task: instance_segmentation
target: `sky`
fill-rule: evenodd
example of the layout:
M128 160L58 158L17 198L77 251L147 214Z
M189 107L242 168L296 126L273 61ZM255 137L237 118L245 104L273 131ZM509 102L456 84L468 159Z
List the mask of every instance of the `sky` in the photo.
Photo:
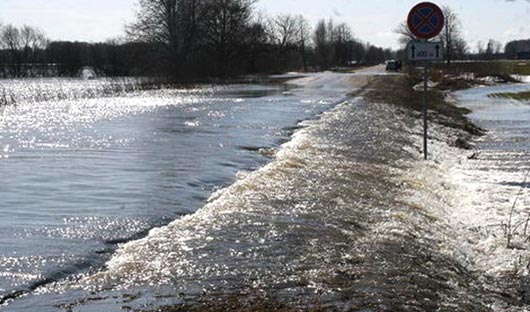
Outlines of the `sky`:
M73 40L94 42L117 38L123 35L124 24L133 20L137 0L0 0L0 21L4 24L20 25L25 24L39 27L53 40ZM314 24L321 18L332 18L338 22L345 22L350 26L358 39L383 47L398 48L397 36L393 31L400 22L405 20L409 10L420 1L416 0L266 0L260 0L257 5L258 11L266 15L274 15L280 13L302 14ZM490 37L504 44L509 40L530 38L530 0L433 0L437 4L450 6L460 17L464 37L468 42L471 49L475 49L479 41L486 42Z

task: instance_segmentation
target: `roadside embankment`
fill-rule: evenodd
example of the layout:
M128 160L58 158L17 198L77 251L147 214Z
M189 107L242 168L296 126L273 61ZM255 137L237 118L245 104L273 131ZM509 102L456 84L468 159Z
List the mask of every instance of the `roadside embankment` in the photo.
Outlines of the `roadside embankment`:
M428 92L427 96L429 113L429 121L441 125L460 130L462 130L457 138L447 138L454 140L448 143L452 146L470 148L468 142L475 136L483 135L484 130L470 122L466 116L470 110L452 105L450 95L436 88L431 88ZM370 84L370 91L365 94L366 98L373 102L390 104L413 112L421 112L423 103L423 92L414 90L413 86L420 82L416 78L406 75L401 76L380 76L375 78Z

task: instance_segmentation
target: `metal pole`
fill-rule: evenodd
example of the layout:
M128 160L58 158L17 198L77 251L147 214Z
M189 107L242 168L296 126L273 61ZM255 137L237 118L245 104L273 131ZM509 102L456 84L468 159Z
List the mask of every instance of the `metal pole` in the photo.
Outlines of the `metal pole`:
M424 159L427 160L428 158L428 122L427 118L428 106L427 100L428 90L428 62L425 62L424 67L424 85L423 106L423 111L424 133Z

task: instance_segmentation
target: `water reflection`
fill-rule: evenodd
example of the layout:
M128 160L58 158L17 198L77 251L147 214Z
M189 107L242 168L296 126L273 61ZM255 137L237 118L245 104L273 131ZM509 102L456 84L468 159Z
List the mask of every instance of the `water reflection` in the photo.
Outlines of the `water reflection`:
M2 178L0 210L3 215L0 225L0 289L3 296L17 289L33 288L41 283L90 271L107 261L117 244L142 237L148 230L195 211L202 206L212 192L233 182L238 172L250 171L263 165L269 158L240 146L257 146L264 149L274 149L300 120L314 117L317 113L331 106L318 103L323 98L334 104L336 94L285 96L286 87L271 85L244 85L209 87L191 90L165 90L136 92L115 96L80 98L68 95L60 100L36 97L32 92L40 94L45 89L53 93L71 86L63 81L37 80L35 88L25 86L19 81L12 82L14 92L18 92L23 100L16 106L5 107L0 120L0 174ZM71 81L74 95L76 88L96 88L91 93L97 94L98 87Z

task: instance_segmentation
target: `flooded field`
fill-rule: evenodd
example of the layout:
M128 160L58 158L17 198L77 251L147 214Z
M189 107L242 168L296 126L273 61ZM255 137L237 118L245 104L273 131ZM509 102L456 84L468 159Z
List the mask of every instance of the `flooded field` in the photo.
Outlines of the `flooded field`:
M472 110L468 117L477 125L486 130L486 135L476 139L472 151L460 150L450 146L451 141L458 137L458 133L437 125L432 125L432 138L431 142L433 162L418 165L408 173L414 184L412 193L408 193L407 198L424 207L429 207L442 226L434 236L438 244L436 248L443 254L461 264L475 280L472 288L478 289L480 306L487 311L528 311L528 265L530 261L528 238L528 218L530 203L530 191L528 187L528 176L530 169L530 105L526 102L488 97L493 93L530 91L530 84L509 84L486 87L479 87L454 93L455 104ZM415 148L421 147L421 141L416 139ZM419 133L421 129L417 126L415 132ZM455 303L455 308L461 306Z
M478 88L456 93L459 103L473 111L469 116L476 124L488 130L487 134L476 142L477 146L470 160L453 169L455 183L461 187L457 194L463 199L461 209L455 212L454 218L458 220L474 233L469 240L470 244L476 244L477 253L474 260L478 267L497 278L505 277L511 274L518 276L527 276L530 262L528 235L528 217L530 213L530 102L502 99L488 98L489 94L497 92L526 92L530 90L530 84L520 84Z

